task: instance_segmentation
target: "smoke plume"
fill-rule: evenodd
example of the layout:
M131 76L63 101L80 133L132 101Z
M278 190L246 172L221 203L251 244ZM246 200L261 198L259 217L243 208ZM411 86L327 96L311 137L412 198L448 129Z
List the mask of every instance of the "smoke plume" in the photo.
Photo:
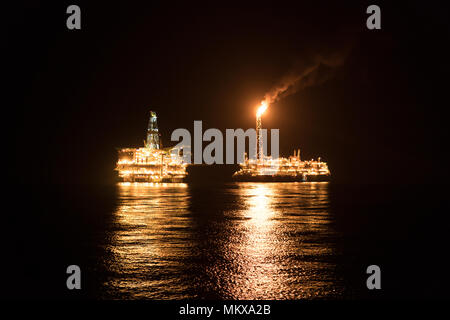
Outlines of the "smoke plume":
M306 87L318 85L326 81L332 77L337 67L341 66L344 62L350 51L350 47L332 53L320 54L302 60L296 63L296 64L289 73L282 77L274 87L266 93L263 101L269 105L286 96L293 94Z

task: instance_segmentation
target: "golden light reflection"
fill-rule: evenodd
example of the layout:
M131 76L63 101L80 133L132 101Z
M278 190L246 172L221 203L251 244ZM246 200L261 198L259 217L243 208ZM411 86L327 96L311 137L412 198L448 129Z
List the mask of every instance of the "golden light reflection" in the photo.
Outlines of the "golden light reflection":
M345 285L337 278L336 269L338 258L335 245L337 234L332 225L327 182L314 183L235 183L212 190L191 188L183 184L141 183L123 183L118 185L119 205L115 212L107 247L111 257L106 260L109 279L105 285L105 297L125 298L178 299L203 297L217 299L303 299L340 296Z
M333 263L319 262L332 254L334 249L325 238L333 234L327 209L328 203L328 183L323 183L240 183L236 192L243 200L246 209L232 213L243 218L233 226L234 233L227 243L230 267L225 266L229 272L221 277L228 279L222 285L224 297L232 299L297 299L323 295L333 295L333 275ZM319 277L322 273L327 275Z
M168 286L173 286L173 295L177 297L183 297L182 286L176 284L182 276L171 272L171 270L182 270L183 256L187 256L192 242L188 241L191 237L191 219L188 213L188 198L187 185L183 183L118 183L118 188L120 204L114 214L114 231L111 235L111 242L108 248L112 256L112 260L109 266L109 271L114 275L106 287L113 291L127 293L126 297L141 298L167 298L167 293L161 294ZM158 272L158 276L154 276L155 272Z
M272 191L269 186L264 184L260 184L246 191L248 209L245 214L256 224L258 224L262 227L267 223L270 218L274 213L273 209L270 207L271 203Z
M276 189L273 184L241 183L235 191L243 205L243 210L230 212L236 222L230 226L229 238L224 245L227 249L226 256L228 260L223 266L215 267L212 275L222 282L221 289L225 298L238 299L266 299L279 289L280 284L276 277L280 266L272 260L273 255L283 249L276 233L276 228L280 226L276 218L279 213L273 204L276 194ZM227 274L221 273L223 268L228 270Z

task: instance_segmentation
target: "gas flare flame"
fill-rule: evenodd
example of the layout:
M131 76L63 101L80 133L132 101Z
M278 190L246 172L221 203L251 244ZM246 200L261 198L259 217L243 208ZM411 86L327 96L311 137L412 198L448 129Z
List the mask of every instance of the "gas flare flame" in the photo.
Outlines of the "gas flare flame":
M259 117L265 112L268 107L268 105L266 101L262 101L259 107L258 108L256 115L258 117Z

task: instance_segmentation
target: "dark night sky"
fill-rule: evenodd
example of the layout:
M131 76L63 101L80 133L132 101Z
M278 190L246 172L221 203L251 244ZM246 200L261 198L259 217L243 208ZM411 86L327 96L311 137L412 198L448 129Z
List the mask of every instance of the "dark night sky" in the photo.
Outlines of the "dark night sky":
M22 169L14 173L16 181L42 183L95 183L112 181L117 146L141 146L145 133L149 110L157 111L163 141L169 145L170 133L177 128L193 129L193 120L202 120L204 128L253 128L255 107L273 85L298 63L324 52L332 53L346 47L352 48L343 64L334 69L332 77L326 82L300 90L272 105L263 121L265 128L280 128L281 153L286 155L299 146L306 158L321 156L330 165L335 181L380 183L397 180L430 182L448 177L447 152L448 124L444 112L448 104L449 28L442 2L426 3L421 1L390 4L379 2L382 12L382 30L367 31L365 10L369 2L314 2L313 6L309 1L304 4L204 4L122 4L79 2L82 12L82 31L66 30L66 7L73 3L29 4L9 10L6 18L7 70L12 97L7 108L7 122L13 124L8 135L14 143L12 161L15 168L25 166L30 170L25 174Z

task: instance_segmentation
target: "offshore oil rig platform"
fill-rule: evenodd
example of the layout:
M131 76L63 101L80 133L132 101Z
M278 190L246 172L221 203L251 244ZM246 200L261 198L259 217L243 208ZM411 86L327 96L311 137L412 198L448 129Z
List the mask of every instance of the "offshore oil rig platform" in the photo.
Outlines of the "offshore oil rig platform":
M237 181L273 182L294 181L329 181L331 176L326 162L322 162L320 157L316 160L302 161L300 155L300 149L294 152L293 156L287 158L279 157L273 160L271 157L264 155L263 149L262 116L268 107L268 103L263 101L257 111L256 116L256 159L249 159L245 153L244 162L240 164L240 169L233 174L233 179Z
M160 141L160 136L157 123L157 117L155 112L150 111L150 118L147 131L147 136L144 142L144 147L138 148L122 148L118 149L118 161L115 169L118 173L118 180L124 182L182 182L187 174L186 169L187 163L183 163L182 149L178 150L172 147L166 148L162 148Z
M184 182L188 174L187 166L191 164L183 160L183 148L170 147L162 148L157 122L156 112L150 111L150 118L147 131L147 136L143 147L137 148L118 148L118 159L115 170L119 181L126 182L148 182L152 183L167 182ZM256 113L256 157L249 159L245 153L243 162L239 164L239 169L230 177L236 181L262 182L315 181L326 181L330 180L331 175L326 162L322 162L320 156L317 160L303 161L300 156L300 148L287 158L280 157L274 158L264 155L262 124L261 118L268 105L263 102ZM204 170L203 165L195 165L191 168ZM190 151L186 155L190 159ZM189 151L190 146L186 146Z

